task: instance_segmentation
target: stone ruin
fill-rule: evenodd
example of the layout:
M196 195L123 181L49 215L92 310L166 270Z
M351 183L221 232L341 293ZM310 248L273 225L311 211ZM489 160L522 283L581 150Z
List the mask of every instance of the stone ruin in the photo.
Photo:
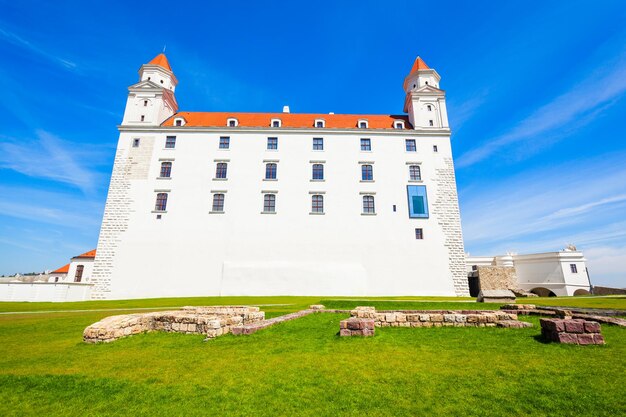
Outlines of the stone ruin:
M370 318L364 318L352 317L345 320L340 321L340 331L339 335L343 337L346 336L374 336L375 330L375 323L374 319Z
M375 307L364 306L360 306L351 311L351 317L373 319L375 327L496 327L517 328L532 327L532 323L518 321L518 316L514 313L496 310L413 310L381 311L376 311Z
M566 318L562 319L540 319L541 329L541 333L544 340L561 343L583 345L601 345L605 344L604 338L601 334L601 326L598 322L579 319Z
M265 321L265 312L259 311L259 307L237 306L210 306L206 307L184 307L179 310L136 314L121 315L108 317L87 327L83 334L83 340L88 343L109 342L131 335L152 331L159 331L189 334L201 334L210 339L231 332L233 327Z

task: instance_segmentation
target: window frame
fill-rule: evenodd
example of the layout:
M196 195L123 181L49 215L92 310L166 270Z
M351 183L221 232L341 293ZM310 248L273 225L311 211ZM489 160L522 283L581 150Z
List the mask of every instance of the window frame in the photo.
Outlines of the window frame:
M274 128L278 128L282 127L282 120L278 118L272 118L270 122L270 127ZM274 125L277 124L277 126Z
M220 136L219 141L218 149L226 149L226 150L230 149L230 136Z
M361 169L361 182L372 182L374 181L373 174L373 164L369 163L362 163L361 165L360 163Z
M361 152L371 152L372 148L371 143L371 138L360 138L360 148Z
M313 141L312 146L312 150L317 151L323 151L324 149L324 138L320 137L313 137L312 139Z
M267 145L266 150L275 151L279 150L278 149L278 137L267 137Z
M161 161L161 165L159 174L159 178L171 178L171 174L173 163L170 161Z
M133 138L132 146L133 148L137 148L139 147L141 142L140 138Z
M395 121L394 122L394 129L404 129L405 127L405 122L401 120L397 120Z
M239 126L239 122L237 118L234 118L230 117L232 118L227 118L227 122L226 125L228 127L237 127Z
M156 198L155 207L154 211L157 212L166 212L167 210L167 205L168 201L169 193L165 192L158 192Z
M267 162L265 165L265 180L277 180L277 163L273 162ZM273 173L273 176L269 175ZM270 168L273 167L273 169Z
M315 119L314 122L314 127L317 128L325 128L325 120L323 119ZM321 126L318 125L321 124Z
M324 195L322 194L317 193L311 195L311 214L324 214Z
M175 149L176 145L176 136L175 136L169 135L171 136L166 136L165 145L165 149Z
M405 148L406 152L417 152L416 143L416 139L405 139Z
M74 278L74 282L77 283L78 283L82 282L82 278L84 273L84 265L80 264L82 265L77 265Z
M219 179L226 180L227 178L228 162L224 161L217 161L216 164L215 179Z
M359 119L357 123L357 128L362 129L367 129L369 128L369 124L367 119ZM365 126L362 126L363 125Z
M216 213L223 213L224 211L225 197L225 193L221 192L214 192L213 194L212 207L211 212Z
M376 214L375 207L375 196L372 194L363 194L362 197L362 214L365 215L374 215Z
M409 181L422 181L421 169L421 165L419 164L410 164L409 166L408 164L409 170ZM414 170L417 174L414 178ZM413 169L416 168L416 170Z
M312 175L311 180L314 181L324 181L325 179L325 172L324 163L318 162L316 162L312 164Z
M415 228L415 239L418 240L424 240L424 237L423 228Z
M578 271L577 266L574 262L573 264L570 264L570 272L573 274L578 274Z
M263 193L263 209L262 213L266 214L273 213L271 214L276 213L276 193L272 193L266 192L268 193Z

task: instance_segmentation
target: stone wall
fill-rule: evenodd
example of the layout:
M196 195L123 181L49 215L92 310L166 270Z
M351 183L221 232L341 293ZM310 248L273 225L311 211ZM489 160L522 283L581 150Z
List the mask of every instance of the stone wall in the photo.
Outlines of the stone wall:
M416 310L382 311L378 311L373 307L362 306L358 307L351 311L351 317L374 319L375 327L497 327L529 327L531 323L521 322L517 322L518 316L514 313L495 310L426 310L422 311ZM511 325L511 320L522 324L518 326Z
M596 295L626 295L626 289L622 288L614 288L597 286L593 286L593 294Z
M490 266L478 266L477 270L480 286L480 290L492 290L513 289L517 288L517 279L515 269L514 267Z
M542 336L545 340L560 343L584 345L603 344L605 343L604 339L600 332L601 328L600 324L594 321L588 321L580 319L540 319Z
M204 334L208 339L229 333L234 326L244 325L263 321L266 313L259 311L259 307L233 306L212 306L208 307L184 307L180 310L148 313L111 316L89 326L84 330L83 339L87 343L110 342L123 337L150 331L159 331L189 334Z

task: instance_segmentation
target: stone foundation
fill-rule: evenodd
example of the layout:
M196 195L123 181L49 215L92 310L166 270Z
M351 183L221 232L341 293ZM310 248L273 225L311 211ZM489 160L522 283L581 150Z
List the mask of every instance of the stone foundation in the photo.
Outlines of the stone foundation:
M83 340L88 343L111 342L123 337L150 331L159 331L189 334L203 334L209 339L231 332L231 327L263 321L266 313L259 311L259 307L235 306L211 306L207 307L184 307L180 310L137 314L121 315L108 317L87 327L83 334Z
M559 343L584 345L603 344L606 342L601 334L601 327L599 323L592 321L588 321L580 319L540 319L542 337L546 340Z
M340 336L349 336L374 336L375 330L375 323L374 319L368 318L362 318L352 317L345 320L340 321Z
M357 318L364 318L373 319L376 327L497 327L495 326L513 328L531 327L532 323L519 322L516 314L509 312L494 310L462 310L458 311L450 310L424 310L376 311L375 307L361 306L351 311L351 316ZM525 324L514 325L510 322L521 323Z

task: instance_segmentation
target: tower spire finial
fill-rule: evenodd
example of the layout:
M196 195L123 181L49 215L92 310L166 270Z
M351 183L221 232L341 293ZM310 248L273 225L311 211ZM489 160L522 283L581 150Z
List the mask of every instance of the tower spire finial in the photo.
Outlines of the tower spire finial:
M162 53L165 53L166 49L166 44L164 44Z

